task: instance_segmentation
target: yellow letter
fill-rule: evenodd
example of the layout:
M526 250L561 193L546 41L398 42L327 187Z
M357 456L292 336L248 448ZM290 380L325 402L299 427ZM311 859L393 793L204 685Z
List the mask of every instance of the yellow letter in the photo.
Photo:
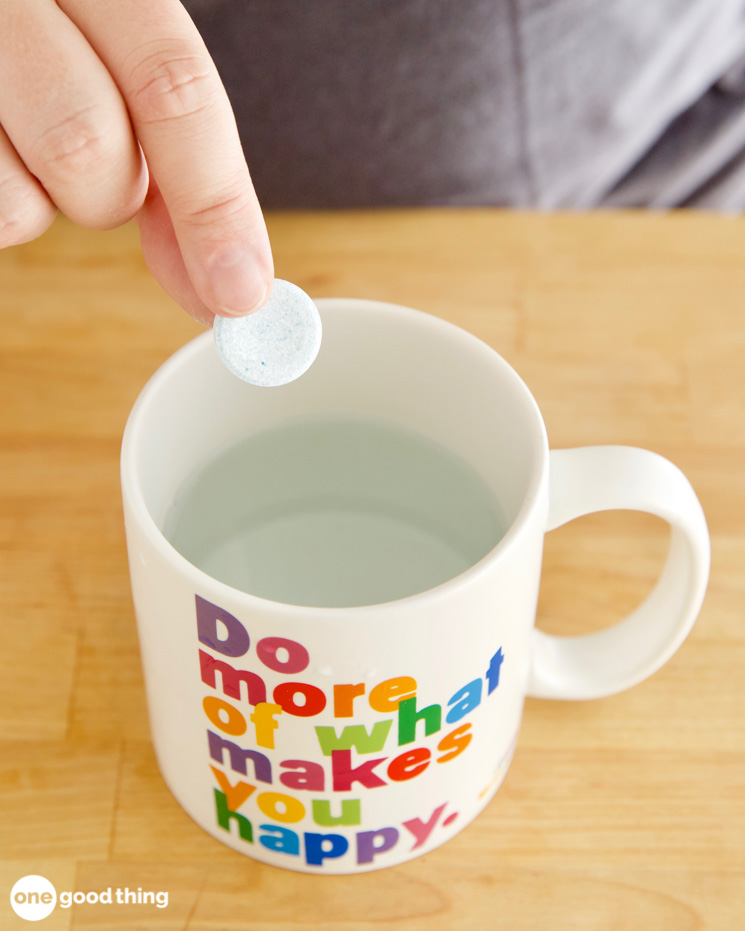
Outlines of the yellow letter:
M265 748L274 749L274 737L273 730L278 727L278 722L274 720L273 716L281 713L282 709L281 705L267 702L260 702L256 704L254 712L250 716L250 720L254 723L256 732L256 741L257 745Z

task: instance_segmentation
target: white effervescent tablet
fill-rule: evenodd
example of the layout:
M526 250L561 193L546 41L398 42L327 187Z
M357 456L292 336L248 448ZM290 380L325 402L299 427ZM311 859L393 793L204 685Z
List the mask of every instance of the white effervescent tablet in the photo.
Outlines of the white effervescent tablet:
M320 315L312 299L297 286L285 280L275 279L270 297L261 309L244 317L232 318L217 316L214 322L214 339L221 361L237 377L256 386L269 387L285 385L304 374L316 358L320 348L322 331Z

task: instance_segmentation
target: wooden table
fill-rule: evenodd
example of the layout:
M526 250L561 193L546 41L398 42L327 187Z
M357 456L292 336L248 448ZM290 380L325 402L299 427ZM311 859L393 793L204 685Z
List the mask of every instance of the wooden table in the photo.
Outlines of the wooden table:
M487 211L407 211L269 216L278 273L318 296L359 296L408 304L458 323L491 344L519 371L541 403L553 447L613 442L647 446L674 460L689 475L707 513L713 540L713 574L702 614L690 638L663 671L627 693L589 703L528 702L517 753L503 786L486 811L449 844L407 865L361 876L319 878L266 867L237 854L202 832L175 803L156 770L149 735L127 571L118 480L119 442L127 413L144 382L162 360L201 329L163 295L145 270L133 228L103 234L80 231L61 219L41 241L0 254L0 587L4 635L0 687L0 928L29 927L8 908L9 887L26 873L42 874L60 890L101 890L109 886L169 891L169 907L87 905L54 911L42 928L79 928L458 931L462 929L724 931L745 925L745 221L702 215L539 216ZM538 624L552 632L582 633L609 624L634 607L649 589L664 560L668 531L656 518L616 512L584 519L548 535Z

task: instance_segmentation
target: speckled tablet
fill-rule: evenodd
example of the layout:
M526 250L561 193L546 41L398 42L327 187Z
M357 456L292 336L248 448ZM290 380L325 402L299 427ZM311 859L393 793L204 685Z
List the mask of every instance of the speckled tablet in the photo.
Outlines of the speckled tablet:
M320 348L322 328L319 313L311 298L297 286L285 280L275 279L270 298L260 310L246 316L237 318L216 317L214 323L214 339L221 360L230 371L241 379L254 385L265 387L284 385L298 378L308 369L315 359Z

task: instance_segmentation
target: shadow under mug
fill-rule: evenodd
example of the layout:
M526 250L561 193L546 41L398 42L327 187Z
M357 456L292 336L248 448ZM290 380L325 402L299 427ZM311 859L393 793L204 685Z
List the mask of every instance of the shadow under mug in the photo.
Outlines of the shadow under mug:
M665 663L686 637L702 604L709 571L709 541L704 515L691 485L675 465L651 451L615 445L549 452L544 424L535 401L514 370L486 344L454 325L415 310L363 300L319 299L324 335L318 359L300 380L278 388L255 388L239 381L222 366L207 332L170 357L146 384L130 415L123 438L121 472L129 561L154 747L162 776L185 811L209 834L243 854L279 867L314 873L353 873L388 867L426 853L465 827L491 799L501 782L514 752L525 697L588 699L609 695L639 683ZM229 587L194 567L170 545L161 531L168 508L185 480L203 461L241 438L289 419L320 414L370 416L413 430L459 454L491 488L507 520L507 533L487 555L455 578L422 593L381 604L348 608L305 607L269 601ZM669 557L654 590L634 613L610 628L587 636L558 638L534 629L544 532L591 511L620 508L652 512L672 525Z

